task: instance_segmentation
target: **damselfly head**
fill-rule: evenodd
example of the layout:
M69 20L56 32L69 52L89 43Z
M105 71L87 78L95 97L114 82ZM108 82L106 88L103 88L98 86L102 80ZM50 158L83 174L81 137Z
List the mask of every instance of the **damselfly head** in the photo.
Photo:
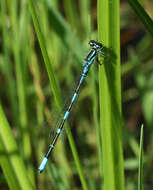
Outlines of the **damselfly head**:
M103 46L101 43L93 40L90 40L89 43L90 46L96 48L97 49L101 49Z

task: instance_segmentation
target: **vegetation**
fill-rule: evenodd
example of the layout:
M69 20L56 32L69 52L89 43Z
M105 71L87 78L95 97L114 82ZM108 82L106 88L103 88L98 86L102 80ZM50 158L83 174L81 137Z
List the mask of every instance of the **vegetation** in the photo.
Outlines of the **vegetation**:
M141 190L153 189L152 168L153 122L153 66L152 62L153 58L152 50L153 46L152 36L153 32L152 12L153 4L149 1L134 1L102 0L94 1L90 0L78 1L71 0L57 1L33 0L9 1L0 1L0 87L0 164L1 168L0 175L0 188L13 190L20 189L50 189L65 190L72 189L95 190L99 189L110 190ZM38 168L40 163L47 150L52 138L52 131L55 131L57 116L63 106L65 101L70 99L82 68L82 62L90 47L88 43L90 39L98 40L104 44L105 59L99 58L99 62L104 63L100 67L96 62L92 67L80 92L79 97L68 122L63 133L65 140L61 137L56 146L44 172L39 175Z

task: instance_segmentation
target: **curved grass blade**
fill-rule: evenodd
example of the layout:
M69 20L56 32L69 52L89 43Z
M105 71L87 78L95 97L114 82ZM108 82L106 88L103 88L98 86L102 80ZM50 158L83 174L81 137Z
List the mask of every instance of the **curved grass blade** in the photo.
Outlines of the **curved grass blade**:
M153 36L153 22L152 20L145 10L137 0L128 0L128 1L130 5L133 9L141 21L144 25L147 30L149 31L152 36Z
M61 101L59 93L53 72L53 70L46 50L45 43L43 36L41 32L39 24L35 10L34 5L32 0L28 0L28 2L30 10L33 20L33 21L37 35L40 45L42 52L46 67L49 77L52 90L56 100L56 102L60 109L61 105ZM78 172L82 185L83 189L85 190L89 189L87 187L87 182L86 184L85 178L83 174L82 168L77 151L75 145L72 135L72 134L69 127L66 127L66 131L68 136L68 138L70 145L74 158L77 168Z
M19 154L17 146L11 130L9 125L2 108L1 103L0 106L0 129L1 127L0 134L0 152L1 150L0 159L0 163L5 176L9 186L11 190L15 190L13 189L20 190L30 190L34 189L31 184L29 179L27 175L27 171L23 162Z
M31 14L33 19L33 21L35 28L36 32L39 42L42 53L44 60L45 64L48 74L50 82L51 88L52 90L53 88L53 93L57 104L60 109L61 102L59 94L59 90L57 86L57 84L55 80L55 78L53 74L53 69L51 64L49 58L46 48L45 43L45 41L40 28L37 16L35 10L34 5L32 0L28 0L29 5Z

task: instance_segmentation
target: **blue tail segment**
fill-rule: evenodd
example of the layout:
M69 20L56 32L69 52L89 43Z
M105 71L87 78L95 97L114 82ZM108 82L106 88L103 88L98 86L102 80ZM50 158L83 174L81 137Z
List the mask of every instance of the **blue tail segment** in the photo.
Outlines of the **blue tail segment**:
M74 94L71 101L73 103L75 100L77 96L77 93L74 93Z
M90 68L94 61L98 59L98 54L103 56L104 58L104 52L102 52L103 46L102 44L96 41L92 40L90 40L89 44L92 48L91 49L88 53L83 62L83 69L82 71L80 80L76 88L66 112L65 113L63 118L59 125L59 126L57 130L54 138L52 142L49 147L49 149L46 155L42 161L38 169L40 174L42 172L43 172L47 163L49 157L53 149L64 126L65 122L69 116L73 105L76 100L80 90L80 88L90 69Z
M43 169L44 170L48 160L45 156L41 163L38 169L40 174L42 171L43 173Z
M69 111L66 111L65 115L64 116L64 120L66 120L67 119L69 115Z

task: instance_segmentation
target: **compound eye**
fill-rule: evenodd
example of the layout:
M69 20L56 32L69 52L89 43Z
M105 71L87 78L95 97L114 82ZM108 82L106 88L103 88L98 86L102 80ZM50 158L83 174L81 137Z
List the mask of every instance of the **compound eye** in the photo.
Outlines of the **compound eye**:
M92 40L90 40L89 43L90 46L94 46L95 44L96 43Z

